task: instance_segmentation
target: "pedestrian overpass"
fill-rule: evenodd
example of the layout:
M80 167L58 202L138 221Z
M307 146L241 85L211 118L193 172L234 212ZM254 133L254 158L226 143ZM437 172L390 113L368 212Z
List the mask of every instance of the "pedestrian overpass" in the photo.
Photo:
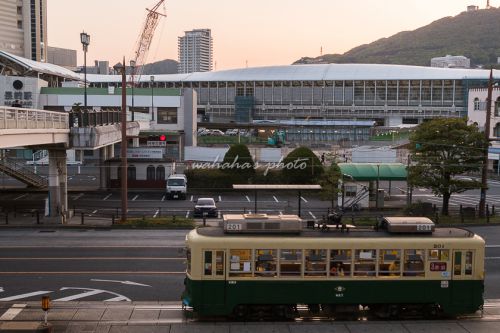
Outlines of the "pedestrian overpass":
M7 157L3 153L0 157L0 171L23 182L29 186L43 189L47 187L49 196L49 216L64 222L69 216L67 193L67 169L66 150L70 148L87 149L100 149L102 162L113 154L112 145L121 141L121 128L118 123L108 120L108 122L85 127L72 127L68 113L10 107L0 107L0 149L23 147L48 150L49 162L49 169L48 180L36 174L28 167ZM130 121L127 125L127 136L135 136L139 134L139 124ZM117 116L112 119L119 119Z

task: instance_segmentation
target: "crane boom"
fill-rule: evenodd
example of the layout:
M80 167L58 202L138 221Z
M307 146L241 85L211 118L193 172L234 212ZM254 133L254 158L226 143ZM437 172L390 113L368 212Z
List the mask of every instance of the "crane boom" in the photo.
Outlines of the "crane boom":
M145 8L148 12L145 22L137 43L133 57L135 64L131 77L131 81L134 86L142 74L144 65L147 58L148 52L151 45L154 34L159 22L160 17L162 16L166 17L166 15L158 11L159 7L163 4L164 5L165 0L161 0L151 9Z

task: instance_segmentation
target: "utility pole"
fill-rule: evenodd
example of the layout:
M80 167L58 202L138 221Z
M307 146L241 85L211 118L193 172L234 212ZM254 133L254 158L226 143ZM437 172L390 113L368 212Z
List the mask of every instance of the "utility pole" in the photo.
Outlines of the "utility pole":
M483 159L481 184L481 190L479 206L479 217L486 217L486 194L488 187L487 179L488 165L488 157L490 137L491 110L492 102L493 80L493 71L494 70L490 69L490 75L488 85L488 94L486 106L486 113L485 128L484 132L487 144L483 152Z

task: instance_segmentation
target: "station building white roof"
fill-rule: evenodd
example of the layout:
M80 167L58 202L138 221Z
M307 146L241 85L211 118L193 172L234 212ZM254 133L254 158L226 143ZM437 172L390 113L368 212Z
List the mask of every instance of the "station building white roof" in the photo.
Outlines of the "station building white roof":
M80 81L80 76L74 72L70 70L60 66L48 63L39 62L11 54L7 52L0 50L0 59L3 58L16 64L19 65L25 69L25 71L30 71L52 75L61 77L72 80L76 80Z
M449 80L480 79L487 80L489 76L489 70L473 69L458 69L415 66L379 64L318 64L314 65L292 65L259 67L184 74L164 74L154 75L156 82L203 82L246 81L307 81L362 80ZM121 76L115 75L87 75L87 80L91 82L121 82ZM150 82L150 75L144 75L140 78L140 82ZM500 78L500 70L494 70L494 78Z

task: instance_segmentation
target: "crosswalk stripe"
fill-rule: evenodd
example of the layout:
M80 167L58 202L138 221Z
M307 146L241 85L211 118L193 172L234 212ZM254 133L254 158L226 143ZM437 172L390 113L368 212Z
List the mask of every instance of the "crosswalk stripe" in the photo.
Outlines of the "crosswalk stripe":
M26 306L26 304L14 304L11 308L4 313L0 318L0 321L10 321L14 319L19 313L23 311L23 310Z
M35 296L51 293L53 291L36 291L38 292L27 293L4 298L1 298L0 301L5 302L11 301L18 300Z
M125 301L129 301L131 300L124 296L118 296L113 298L105 300L103 301L105 302L112 302Z

